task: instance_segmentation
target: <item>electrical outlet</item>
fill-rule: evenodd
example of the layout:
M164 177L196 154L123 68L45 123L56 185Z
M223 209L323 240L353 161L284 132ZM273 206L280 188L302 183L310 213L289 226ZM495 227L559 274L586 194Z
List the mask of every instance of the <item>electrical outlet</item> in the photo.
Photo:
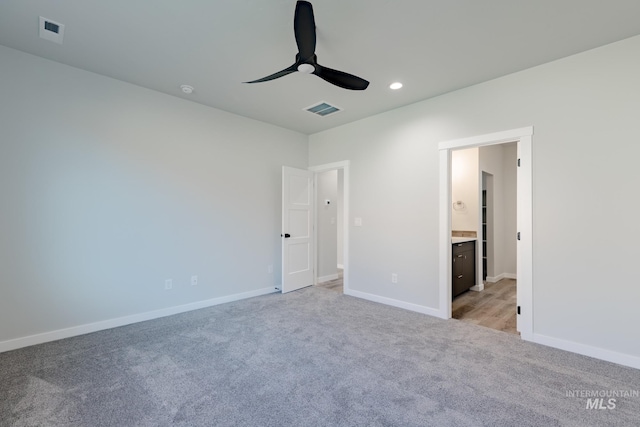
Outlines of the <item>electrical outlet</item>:
M271 274L273 273L273 265L268 265L267 270L268 273Z
M398 275L396 273L392 273L391 278L391 282L395 284L398 283Z
M193 275L192 277L191 275L191 286L196 286L198 283L198 277L197 275Z
M165 290L169 290L172 289L172 279L166 279L165 282Z

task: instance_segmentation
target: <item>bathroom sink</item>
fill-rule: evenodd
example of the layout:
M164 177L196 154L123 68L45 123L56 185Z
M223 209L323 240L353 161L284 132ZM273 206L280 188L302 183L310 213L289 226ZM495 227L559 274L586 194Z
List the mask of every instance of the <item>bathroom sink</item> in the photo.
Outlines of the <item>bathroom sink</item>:
M474 241L478 239L475 237L451 237L451 243L459 243L469 241Z

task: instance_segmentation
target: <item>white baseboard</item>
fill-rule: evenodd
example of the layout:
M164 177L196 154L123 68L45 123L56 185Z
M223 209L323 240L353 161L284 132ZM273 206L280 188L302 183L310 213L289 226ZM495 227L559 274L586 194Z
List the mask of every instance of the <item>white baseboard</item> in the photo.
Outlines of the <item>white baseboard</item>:
M339 278L339 276L336 272L336 274L327 275L327 276L318 277L317 279L317 283L322 283L337 279Z
M487 276L486 281L490 283L495 283L503 279L517 279L517 275L513 273L502 273L497 276L491 277L492 276Z
M392 306L436 317L442 318L440 310L429 307L419 305L402 301L367 293L359 291L345 289L344 294L383 304Z
M275 288L270 287L252 291L196 302L122 317L43 333L4 341L0 341L0 353L34 345L99 331L155 319L235 301L276 292Z
M534 333L530 336L522 336L522 339L528 341L567 351L634 368L640 369L640 357L603 349ZM413 311L444 319L447 319L444 313L437 309L419 305L358 291L345 289L344 294L379 303L401 308Z
M640 369L640 357L630 355L600 348L564 340L534 333L531 338L532 342L567 351L626 366L638 369Z

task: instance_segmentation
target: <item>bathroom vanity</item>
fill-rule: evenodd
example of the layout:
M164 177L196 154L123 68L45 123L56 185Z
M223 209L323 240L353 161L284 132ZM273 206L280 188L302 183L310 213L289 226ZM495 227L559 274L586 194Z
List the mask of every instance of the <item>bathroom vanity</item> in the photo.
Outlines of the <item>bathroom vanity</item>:
M452 237L452 299L465 292L476 285L476 238L470 237Z

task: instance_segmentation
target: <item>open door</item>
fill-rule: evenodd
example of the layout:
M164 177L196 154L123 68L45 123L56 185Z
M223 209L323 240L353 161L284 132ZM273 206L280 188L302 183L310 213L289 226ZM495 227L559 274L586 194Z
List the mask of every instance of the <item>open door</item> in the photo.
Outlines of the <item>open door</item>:
M293 291L313 284L313 263L314 259L313 224L314 205L313 188L313 172L284 166L282 174L282 271L282 284L281 289L282 293Z
M517 246L517 330L521 333L521 337L528 340L532 340L533 330L533 292L532 269L533 264L532 251L532 239L533 235L532 222L532 136L528 135L522 137L518 143L517 154Z

